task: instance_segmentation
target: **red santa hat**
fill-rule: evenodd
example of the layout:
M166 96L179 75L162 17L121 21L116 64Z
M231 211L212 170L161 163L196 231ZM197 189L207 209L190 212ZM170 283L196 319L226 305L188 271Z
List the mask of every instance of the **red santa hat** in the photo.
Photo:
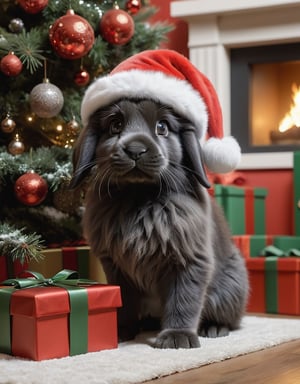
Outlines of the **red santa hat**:
M187 118L194 124L197 134L202 145L204 162L211 172L224 173L234 170L240 161L241 153L239 145L233 137L223 137L223 130L222 113L217 94L213 86L206 76L199 71L187 58L172 50L148 50L135 55L120 63L109 75L96 79L88 88L83 99L81 109L82 123L86 125L91 114L98 109L122 98L129 98L140 99L147 98L169 106L177 113Z

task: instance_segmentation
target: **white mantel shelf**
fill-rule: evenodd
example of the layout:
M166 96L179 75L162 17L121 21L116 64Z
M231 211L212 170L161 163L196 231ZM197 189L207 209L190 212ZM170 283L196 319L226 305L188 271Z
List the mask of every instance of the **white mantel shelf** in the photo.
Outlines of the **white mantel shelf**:
M291 7L299 5L299 0L290 0L288 1L276 0L205 0L187 0L183 1L176 1L171 3L171 13L173 17L196 17L208 15L219 15L231 13L236 13L254 11L258 12L262 10Z
M230 48L300 42L300 0L183 0L171 2L171 15L187 21L189 28L189 39L188 43L191 62L212 81L218 93L223 112L225 134L230 134ZM240 169L289 168L293 167L293 157L291 152L283 153L243 154Z

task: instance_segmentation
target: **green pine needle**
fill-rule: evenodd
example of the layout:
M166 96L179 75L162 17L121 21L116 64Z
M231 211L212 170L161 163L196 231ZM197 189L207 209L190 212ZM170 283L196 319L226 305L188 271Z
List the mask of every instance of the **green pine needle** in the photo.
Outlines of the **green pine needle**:
M28 32L23 31L18 36L14 35L10 37L9 45L11 50L17 55L32 75L38 68L43 66L43 62L45 59L42 48L44 40L44 34L37 28L33 28Z
M44 247L41 240L41 236L37 235L36 233L32 233L28 235L24 234L24 229L17 229L5 223L1 224L0 222L0 255L5 256L11 257L13 261L17 260L22 264L29 261L34 259L38 261L42 259L43 257L42 251Z

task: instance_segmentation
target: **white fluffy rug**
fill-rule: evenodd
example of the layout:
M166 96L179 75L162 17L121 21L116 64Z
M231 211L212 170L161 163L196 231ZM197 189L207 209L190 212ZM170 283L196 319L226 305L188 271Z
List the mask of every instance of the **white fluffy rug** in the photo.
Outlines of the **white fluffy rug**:
M284 342L300 338L300 320L294 319L279 319L247 316L243 320L241 330L232 332L229 336L215 339L200 338L201 348L188 350L161 350L152 348L151 343L154 339L154 334L142 334L134 341L120 344L118 349L110 350L64 358L38 362L19 359L6 355L0 354L0 384L80 384L84 383L93 384L121 384L138 383L148 380L197 367L274 346Z

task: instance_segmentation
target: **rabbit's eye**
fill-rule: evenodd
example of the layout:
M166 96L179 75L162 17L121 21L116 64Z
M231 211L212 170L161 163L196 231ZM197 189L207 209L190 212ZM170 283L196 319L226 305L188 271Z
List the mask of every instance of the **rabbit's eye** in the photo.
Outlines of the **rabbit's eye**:
M165 120L161 120L156 123L155 132L155 134L158 136L163 136L167 137L169 131L167 122Z
M117 119L113 119L110 123L109 130L110 128L110 134L112 135L116 135L121 133L123 129L123 123L122 119L116 118Z

